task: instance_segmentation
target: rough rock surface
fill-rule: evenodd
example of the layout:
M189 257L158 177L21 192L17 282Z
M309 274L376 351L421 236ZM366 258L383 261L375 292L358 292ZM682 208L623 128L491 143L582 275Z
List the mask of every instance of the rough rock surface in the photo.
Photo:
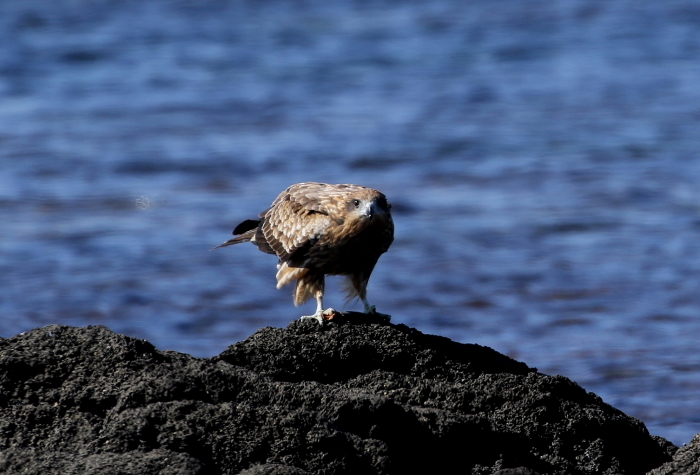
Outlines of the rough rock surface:
M0 473L47 474L243 474L254 475L448 473L458 466L463 474L643 474L669 461L676 447L660 438L650 436L642 423L613 408L563 376L547 376L486 347L456 343L441 337L426 335L402 325L334 323L321 327L313 322L294 321L285 329L265 328L213 358L201 359L170 351L157 351L150 343L114 333L103 327L47 326L0 341ZM690 473L669 469L658 474Z
M700 474L700 434L697 434L689 443L678 449L673 457L673 460L650 472L650 475L695 475Z

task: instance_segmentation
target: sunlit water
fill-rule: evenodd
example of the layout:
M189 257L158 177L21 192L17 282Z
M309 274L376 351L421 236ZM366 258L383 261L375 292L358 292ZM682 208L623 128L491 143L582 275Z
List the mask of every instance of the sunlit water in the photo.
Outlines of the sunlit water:
M397 240L376 268L369 285L369 299L398 322L460 341L487 345L551 374L563 374L646 424L650 431L682 445L700 430L700 188L700 9L695 2L584 1L398 2L392 5L358 2L133 2L30 0L0 3L0 335L8 336L46 324L105 325L114 331L148 339L159 347L210 357L265 325L280 326L313 310L313 302L294 309L290 289L275 290L275 259L248 245L208 251L228 238L233 225L264 210L281 189L300 180L363 184L382 190L393 203ZM342 296L332 278L326 304L342 308Z

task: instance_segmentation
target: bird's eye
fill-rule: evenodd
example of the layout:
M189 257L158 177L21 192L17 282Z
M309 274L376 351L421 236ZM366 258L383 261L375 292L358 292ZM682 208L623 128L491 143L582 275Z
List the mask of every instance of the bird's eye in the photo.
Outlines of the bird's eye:
M356 199L352 201L352 202L355 207L359 207L360 203L361 203L360 200Z

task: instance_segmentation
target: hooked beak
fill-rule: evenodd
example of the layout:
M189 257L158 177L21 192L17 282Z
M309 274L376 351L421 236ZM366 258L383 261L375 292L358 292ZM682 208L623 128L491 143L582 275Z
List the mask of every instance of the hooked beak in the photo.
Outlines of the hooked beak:
M369 202L366 206L363 211L363 215L371 221L374 216L376 213L376 204L373 202Z

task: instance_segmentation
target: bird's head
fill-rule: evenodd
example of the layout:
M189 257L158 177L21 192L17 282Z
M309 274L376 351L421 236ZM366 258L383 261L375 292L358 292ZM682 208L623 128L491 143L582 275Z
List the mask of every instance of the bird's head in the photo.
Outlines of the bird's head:
M376 221L384 221L391 219L390 212L391 205L383 194L375 191L368 189L366 193L360 193L350 196L346 204L346 210L348 218L352 221L362 223L366 225Z

